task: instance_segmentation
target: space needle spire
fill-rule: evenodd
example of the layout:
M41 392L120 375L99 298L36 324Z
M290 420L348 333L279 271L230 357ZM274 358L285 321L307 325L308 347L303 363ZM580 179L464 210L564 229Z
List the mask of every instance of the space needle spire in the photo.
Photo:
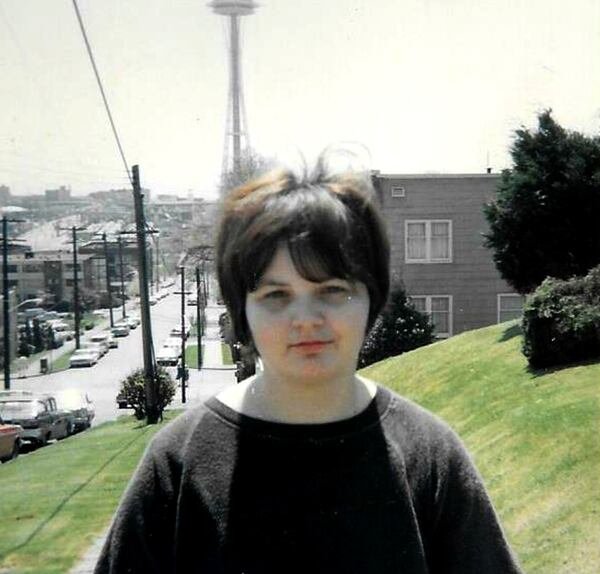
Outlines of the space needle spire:
M214 0L207 5L217 14L228 17L229 23L228 44L229 58L229 88L222 168L222 175L232 171L237 174L241 172L241 160L243 150L249 146L249 142L245 110L241 69L240 17L252 14L258 5L252 0Z

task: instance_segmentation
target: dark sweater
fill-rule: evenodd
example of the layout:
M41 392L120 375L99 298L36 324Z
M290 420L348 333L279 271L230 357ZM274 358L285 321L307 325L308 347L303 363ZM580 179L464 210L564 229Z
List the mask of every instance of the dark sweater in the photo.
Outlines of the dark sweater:
M156 434L121 501L95 573L142 573L313 574L317 573L430 574L506 574L519 573L484 487L462 443L443 421L412 403L379 386L376 397L364 412L344 421L311 425L273 423L240 415L213 398L204 405L185 414Z

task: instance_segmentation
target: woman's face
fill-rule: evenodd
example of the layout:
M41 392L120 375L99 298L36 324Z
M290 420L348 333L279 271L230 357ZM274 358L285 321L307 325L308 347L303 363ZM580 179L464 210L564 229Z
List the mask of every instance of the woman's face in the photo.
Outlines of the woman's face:
M254 343L263 360L265 375L280 380L305 382L326 381L353 377L356 369L357 359L364 338L369 312L369 296L366 286L362 283L333 278L320 282L313 282L305 279L296 271L287 246L280 246L259 282L256 290L246 295L246 315Z

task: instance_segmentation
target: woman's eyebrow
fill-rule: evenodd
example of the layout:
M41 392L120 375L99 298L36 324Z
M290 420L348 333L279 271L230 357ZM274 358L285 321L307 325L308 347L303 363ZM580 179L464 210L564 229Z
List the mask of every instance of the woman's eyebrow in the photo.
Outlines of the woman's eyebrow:
M288 286L288 283L272 278L266 277L262 277L256 285L257 289L262 287L269 286L284 287Z

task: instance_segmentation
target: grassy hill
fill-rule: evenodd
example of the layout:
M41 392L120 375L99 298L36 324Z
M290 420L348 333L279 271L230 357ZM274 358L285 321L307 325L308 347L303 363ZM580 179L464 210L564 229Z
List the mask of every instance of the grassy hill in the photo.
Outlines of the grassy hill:
M473 456L493 499L511 543L527 574L597 574L600 570L600 362L579 364L548 371L530 372L520 349L522 339L517 325L512 322L466 333L382 362L363 370L362 374L391 388L441 416L460 434Z

